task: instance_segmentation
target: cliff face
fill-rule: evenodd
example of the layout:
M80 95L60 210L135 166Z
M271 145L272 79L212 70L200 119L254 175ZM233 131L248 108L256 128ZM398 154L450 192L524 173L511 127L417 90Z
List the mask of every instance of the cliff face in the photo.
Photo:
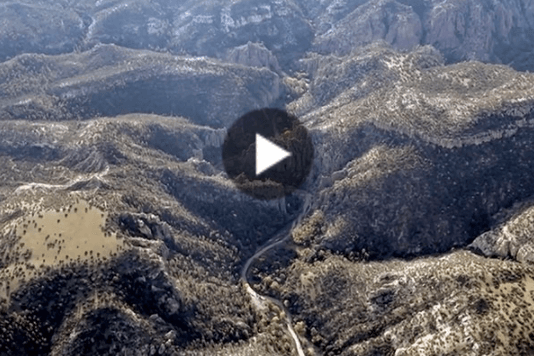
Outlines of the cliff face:
M262 42L273 54L284 70L293 69L297 60L309 49L323 53L348 54L359 46L383 40L400 50L412 50L415 46L430 44L443 52L448 63L469 60L509 64L519 70L533 69L531 50L533 46L534 6L527 0L499 0L490 2L484 0L454 1L428 0L406 1L401 0L337 1L330 3L319 1L280 1L264 0L228 2L224 1L205 2L160 0L147 2L126 0L116 1L87 1L74 4L44 1L2 5L0 13L4 26L0 31L5 39L0 55L4 59L22 53L33 52L50 54L70 52L75 48L86 50L100 43L113 44L131 48L167 51L172 53L223 58L236 47L244 46L249 42ZM35 27L29 25L27 18L32 18L32 24L39 23Z
M239 46L231 49L225 57L226 60L230 62L255 67L265 67L275 72L282 72L277 59L266 47L261 44L248 42L246 45Z
M532 263L534 256L534 242L532 238L532 215L533 213L531 204L526 202L517 207L515 206L509 209L508 214L502 214L499 220L495 221L495 227L477 237L469 246L475 251L489 257L510 258L517 261L525 263Z
M420 44L429 44L440 50L444 55L448 62L456 62L466 60L476 60L509 64L519 70L532 69L531 55L532 39L531 35L534 12L532 4L528 1L495 1L491 3L477 0L444 2L427 0L415 1L376 0L367 2L358 7L338 21L331 22L328 31L318 34L315 40L315 46L320 51L346 54L356 47L382 39L398 49L411 49ZM316 21L320 22L324 15Z
M371 1L362 5L343 18L338 21L327 31L316 38L317 50L324 52L346 53L354 48L380 40L385 40L396 48L401 49L412 49L421 42L423 32L421 20L411 6L403 5L395 1Z
M493 3L470 1L459 1L444 5L434 1L424 20L427 31L424 42L435 46L444 52L449 61L454 61L466 59L506 63L520 70L531 68L530 52L527 48L532 48L531 28L534 18L534 6L530 1L498 1Z
M272 51L285 66L289 65L295 56L309 48L313 35L313 30L299 8L291 2L265 0L228 2L224 1L215 1L198 3L193 1L179 2L161 0L154 2L135 2L131 5L126 1L117 3L112 6L95 7L90 11L94 21L88 29L86 43L114 43L122 46L140 48L160 48L176 53L216 57L224 56L229 49L253 42L261 41Z

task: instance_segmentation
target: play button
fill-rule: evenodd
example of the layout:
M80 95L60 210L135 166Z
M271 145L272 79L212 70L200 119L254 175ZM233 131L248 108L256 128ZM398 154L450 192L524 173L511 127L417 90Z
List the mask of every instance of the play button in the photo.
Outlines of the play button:
M258 176L265 171L286 158L291 156L291 152L284 149L268 140L259 134L256 133L256 176Z
M297 118L282 110L266 108L249 112L237 120L229 129L223 145L222 156L225 169L228 175L240 190L258 199L275 199L291 193L302 185L310 171L313 160L313 145L307 131Z

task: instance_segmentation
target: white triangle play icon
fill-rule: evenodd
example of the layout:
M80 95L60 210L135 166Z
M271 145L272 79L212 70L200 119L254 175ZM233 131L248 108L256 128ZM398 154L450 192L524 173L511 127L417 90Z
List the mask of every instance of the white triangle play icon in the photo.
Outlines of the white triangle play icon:
M256 176L257 176L286 158L291 156L291 152L285 150L279 146L273 143L262 136L256 133Z

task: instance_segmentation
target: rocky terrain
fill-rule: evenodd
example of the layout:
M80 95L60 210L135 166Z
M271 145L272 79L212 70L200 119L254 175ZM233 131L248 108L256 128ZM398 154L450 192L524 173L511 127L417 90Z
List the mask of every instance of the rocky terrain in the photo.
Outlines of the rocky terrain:
M0 282L0 355L530 355L534 353L534 238L534 170L534 78L531 59L534 6L527 0L439 0L304 1L296 0L210 1L122 0L46 1L0 3ZM228 127L243 113L263 107L283 108L301 118L315 145L314 164L306 182L294 194L278 200L258 201L240 192L224 172L220 152Z
M234 1L215 0L211 1L131 0L93 0L73 1L39 0L19 2L3 2L0 6L2 48L0 58L5 59L27 52L55 54L89 49L100 43L114 44L124 47L220 58L235 58L230 53L237 47L245 45L249 42L261 44L270 51L284 69L294 68L295 62L308 50L324 53L346 54L360 46L383 40L399 50L412 50L415 46L429 44L440 50L449 63L466 60L508 64L519 70L533 70L532 58L534 15L534 6L529 0L371 0L337 0L332 2L313 0L274 1L270 0ZM265 63L255 58L254 63ZM260 58L271 57L261 53Z

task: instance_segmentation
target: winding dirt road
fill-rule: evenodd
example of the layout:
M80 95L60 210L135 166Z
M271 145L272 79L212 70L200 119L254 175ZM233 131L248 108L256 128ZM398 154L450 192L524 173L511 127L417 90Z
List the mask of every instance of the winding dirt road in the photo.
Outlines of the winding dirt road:
M307 213L309 209L311 200L311 194L300 190L298 193L304 195L304 202L300 215L290 224L289 224L278 232L251 257L245 263L241 271L241 278L251 298L254 305L261 309L267 308L267 303L269 302L274 304L284 311L286 318L285 322L289 333L293 340L298 356L306 356L303 350L301 342L293 328L291 315L281 301L268 296L264 296L256 292L251 286L248 280L248 271L253 262L263 254L276 246L284 243L290 239L293 228L299 224L302 219Z

